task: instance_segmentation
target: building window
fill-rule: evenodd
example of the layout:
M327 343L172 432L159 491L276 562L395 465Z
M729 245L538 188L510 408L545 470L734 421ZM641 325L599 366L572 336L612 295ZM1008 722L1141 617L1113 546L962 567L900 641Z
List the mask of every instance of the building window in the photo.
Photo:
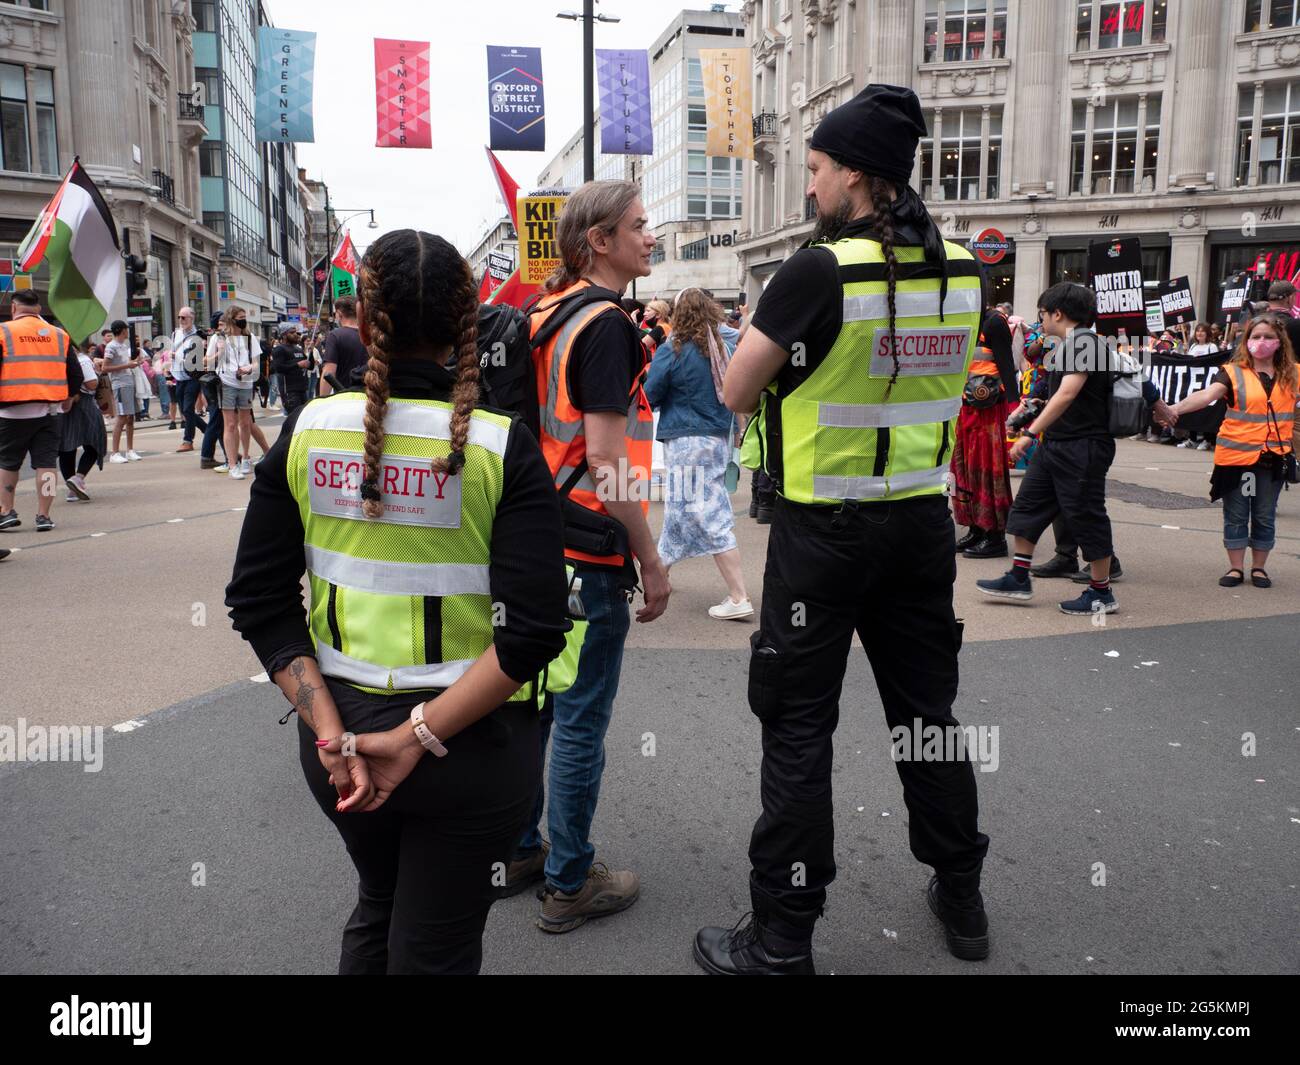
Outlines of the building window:
M1104 195L1154 191L1158 150L1161 99L1157 93L1147 98L1144 115L1141 99L1134 97L1112 99L1094 110L1091 138L1087 128L1087 101L1075 101L1072 117L1071 192Z
M220 87L220 75L218 70L214 68L195 67L195 81L202 86L203 96L203 101L206 105L221 106Z
M220 141L206 140L200 144L199 152L200 174L204 177L215 177L219 178L224 175L223 160L223 147Z
M661 240L651 252L649 261L652 266L662 263L665 259L665 252L663 243Z
M1300 82L1275 82L1262 87L1257 156L1258 184L1265 185L1300 182ZM1249 184L1252 145L1255 140L1254 114L1255 104L1255 89L1242 87L1239 91L1238 120L1237 185Z
M1300 3L1295 0L1246 0L1245 11L1244 32L1255 32L1268 29L1293 27L1300 23Z
M217 32L217 17L216 12L217 0L192 0L191 8L193 16L197 24L197 32Z
M1168 0L1077 0L1075 50L1080 51L1124 47L1163 42L1166 36Z
M36 125L36 152L39 171L46 174L56 174L61 171L58 162L57 141L52 70L38 67L34 73L34 94Z
M932 112L927 114L928 135L922 142L922 193L924 197L948 200L975 200L997 195L1002 123L1000 110L990 109L988 137L985 142L981 108L961 110L944 110L941 117ZM989 183L988 190L982 193L980 187L981 159L985 161ZM935 148L935 126L940 126L938 159L936 165Z
M819 66L818 71L818 84L826 84L834 80L837 75L836 62L837 49L836 44L837 23L833 20L822 24L818 36L819 43L818 48Z
M679 247L679 259L684 260L702 260L708 258L709 250L708 236Z
M705 144L707 139L707 132L706 111L704 105L688 105L688 133L687 138L688 144Z
M701 61L697 58L687 60L687 98L704 98Z
M58 174L57 144L52 72L45 68L35 68L32 76L33 98L36 126L34 130L29 129L27 80L24 66L0 62L0 169L18 172Z
M956 62L1003 58L1005 54L1005 41L1007 14L1007 0L926 0L924 62ZM938 37L941 24L943 28L942 42Z

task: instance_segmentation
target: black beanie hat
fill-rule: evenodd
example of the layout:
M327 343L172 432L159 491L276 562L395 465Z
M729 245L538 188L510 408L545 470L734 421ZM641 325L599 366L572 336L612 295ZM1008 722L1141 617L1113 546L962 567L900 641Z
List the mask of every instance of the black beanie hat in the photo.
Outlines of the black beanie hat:
M849 168L905 184L910 181L919 140L927 131L918 96L909 88L883 84L870 84L851 100L834 109L819 123L808 146L823 152Z

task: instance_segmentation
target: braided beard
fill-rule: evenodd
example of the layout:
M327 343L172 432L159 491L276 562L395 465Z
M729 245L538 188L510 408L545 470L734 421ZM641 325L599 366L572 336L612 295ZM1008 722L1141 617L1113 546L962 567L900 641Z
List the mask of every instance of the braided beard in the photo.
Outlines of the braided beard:
M826 217L818 210L816 225L809 239L811 244L829 243L838 240L851 219L853 210L851 200L847 197L843 197L832 215Z

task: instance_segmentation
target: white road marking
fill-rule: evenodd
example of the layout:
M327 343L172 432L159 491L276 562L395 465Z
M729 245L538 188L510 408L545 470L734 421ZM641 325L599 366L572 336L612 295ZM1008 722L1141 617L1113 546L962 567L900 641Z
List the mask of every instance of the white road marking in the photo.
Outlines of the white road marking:
M1120 657L1120 653L1115 650L1111 650L1104 653L1106 657L1116 658Z
M1169 746L1177 748L1182 746L1181 743L1173 742L1169 742Z
M1180 527L1175 525L1161 525L1161 529L1176 531L1180 531Z
M168 519L167 523L172 524L181 523L186 519L182 518L175 518L173 519Z
M264 671L249 678L253 683L265 683L269 682L269 675Z
M127 733L145 725L145 722L139 720L131 719L124 722L116 724L112 726L113 731L121 733Z
M89 535L93 538L97 538L102 537L108 534L104 532L96 532Z

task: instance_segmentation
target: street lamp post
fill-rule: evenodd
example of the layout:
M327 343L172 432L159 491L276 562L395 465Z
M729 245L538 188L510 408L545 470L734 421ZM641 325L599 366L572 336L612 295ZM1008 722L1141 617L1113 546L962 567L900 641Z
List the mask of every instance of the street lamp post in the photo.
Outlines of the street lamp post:
M594 116L595 105L594 86L594 25L596 21L614 23L621 21L618 17L595 13L594 6L597 0L584 0L583 13L568 11L557 13L558 18L583 22L583 60L584 82L583 109L584 182L594 180L595 150L593 131L595 125Z

